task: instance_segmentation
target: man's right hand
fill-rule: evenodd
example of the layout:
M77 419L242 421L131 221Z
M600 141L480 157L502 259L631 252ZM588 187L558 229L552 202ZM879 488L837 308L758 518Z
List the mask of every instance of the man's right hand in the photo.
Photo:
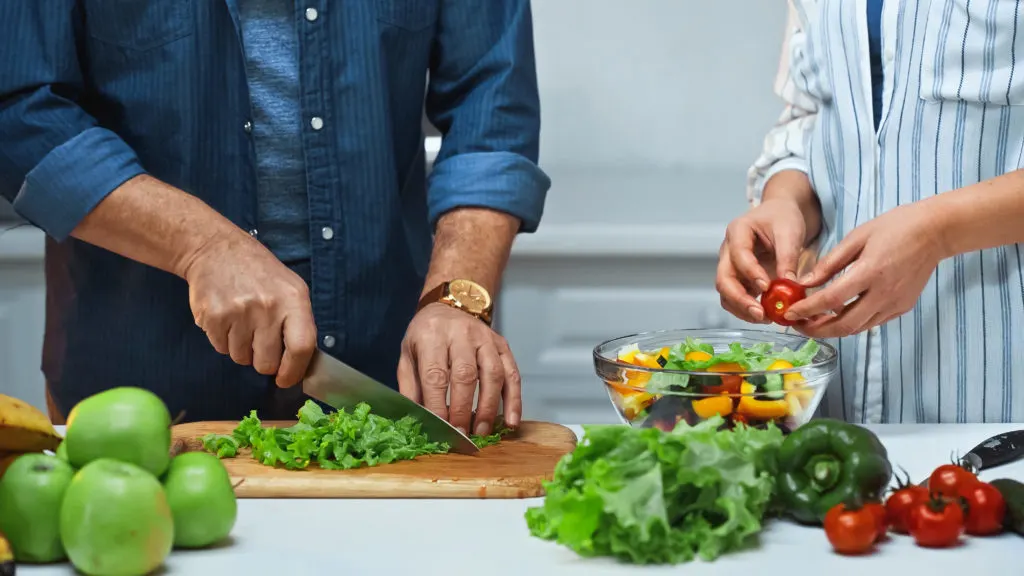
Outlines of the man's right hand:
M805 174L793 171L784 171L773 176L766 186L762 202L755 208L731 222L727 228L726 237L721 247L716 283L723 308L742 320L755 323L766 323L761 305L756 298L767 289L772 277L780 277L795 280L799 257L807 242L817 235L820 224L820 207Z
M197 325L205 331L214 348L242 365L251 365L262 375L275 375L278 387L293 387L303 378L316 346L316 330L312 312L308 287L302 279L283 264L265 247L242 230L235 229L210 239L190 258L183 275L189 286L190 304Z

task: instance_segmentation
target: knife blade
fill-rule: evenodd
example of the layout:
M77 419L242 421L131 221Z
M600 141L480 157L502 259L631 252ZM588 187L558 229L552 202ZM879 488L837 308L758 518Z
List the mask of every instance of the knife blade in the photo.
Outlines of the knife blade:
M1024 430L1017 430L996 435L980 443L959 459L960 465L976 474L982 471L1003 465L1024 458ZM928 480L926 479L919 485L927 487Z
M338 409L351 409L361 402L369 403L372 412L384 417L396 420L408 415L417 419L421 424L421 428L430 441L447 442L451 452L462 454L473 454L480 451L469 437L431 411L407 397L320 350L316 350L302 384L304 394Z

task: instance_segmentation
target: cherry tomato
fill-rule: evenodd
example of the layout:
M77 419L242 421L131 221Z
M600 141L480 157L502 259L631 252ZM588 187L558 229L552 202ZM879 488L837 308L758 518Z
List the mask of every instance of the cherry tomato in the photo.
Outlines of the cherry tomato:
M964 530L964 517L962 508L957 504L940 497L934 496L928 500L917 503L911 511L910 524L910 533L919 546L936 548L949 547L957 544Z
M887 536L888 530L888 523L886 509L881 503L875 502L870 502L863 505L863 508L869 511L874 516L876 523L876 540L882 540Z
M944 464L935 469L929 478L928 483L928 488L931 493L948 498L955 498L959 497L961 490L977 482L977 478L974 474L960 466L955 464Z
M721 378L721 386L708 386L704 388L704 392L712 394L719 394L723 393L730 394L740 394L743 377L739 375L723 375ZM743 372L743 367L736 363L721 363L713 365L706 370L709 372L722 372L726 373L733 372Z
M836 552L849 555L862 554L870 550L879 537L879 523L877 513L865 506L858 509L848 508L841 503L832 508L826 513L823 524L826 536Z
M770 284L768 288L761 297L761 303L766 319L783 326L790 326L795 323L785 319L784 315L792 305L806 297L806 290L802 285L787 279L775 279Z
M919 503L928 500L929 494L927 489L921 486L908 485L898 489L889 496L885 505L888 524L894 532L905 534L909 533L909 518L911 510Z
M1000 491L990 484L978 481L962 489L960 496L966 509L966 517L964 523L966 533L975 536L982 536L996 534L1002 530L1003 524L1007 509L1005 501Z

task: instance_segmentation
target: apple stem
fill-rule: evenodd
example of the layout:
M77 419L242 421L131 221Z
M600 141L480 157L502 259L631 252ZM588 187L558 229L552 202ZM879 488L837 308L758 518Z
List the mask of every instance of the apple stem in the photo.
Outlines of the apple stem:
M179 413L172 421L170 425L170 427L172 427L178 424L184 419L186 412L187 411L183 410L179 412Z

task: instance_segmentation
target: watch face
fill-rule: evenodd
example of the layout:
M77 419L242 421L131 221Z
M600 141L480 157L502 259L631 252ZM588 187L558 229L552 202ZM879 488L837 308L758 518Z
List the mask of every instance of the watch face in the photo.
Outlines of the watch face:
M449 285L449 293L465 308L470 312L476 314L482 313L490 307L491 303L490 295L481 287L475 283L467 280L452 280Z

